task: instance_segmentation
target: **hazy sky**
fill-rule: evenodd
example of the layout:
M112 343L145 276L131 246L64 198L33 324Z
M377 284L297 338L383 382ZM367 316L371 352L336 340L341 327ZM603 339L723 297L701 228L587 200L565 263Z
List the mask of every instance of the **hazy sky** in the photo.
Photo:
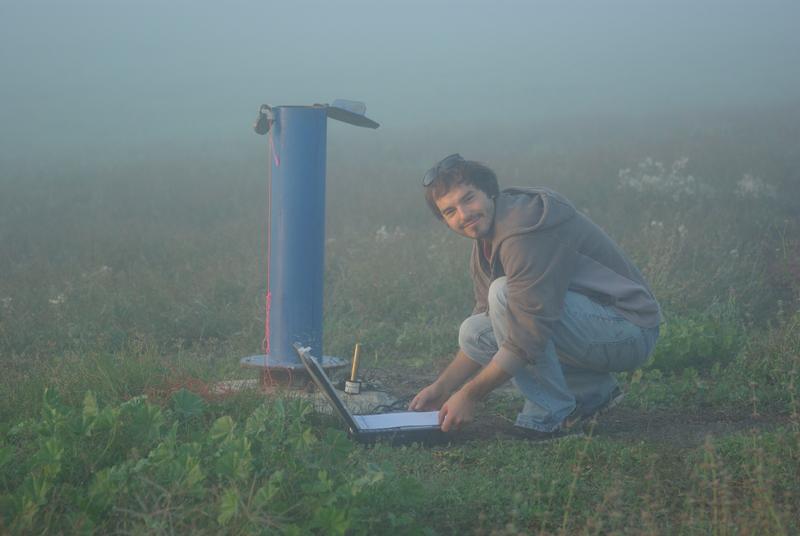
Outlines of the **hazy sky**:
M800 46L800 2L671 1L449 2L330 1L326 2L261 2L34 1L0 0L0 157L110 153L155 148L257 142L250 128L259 104L309 104L343 98L366 101L369 115L389 130L457 123L468 125L488 121L515 123L537 118L595 114L638 114L653 111L800 104L800 69L796 59Z

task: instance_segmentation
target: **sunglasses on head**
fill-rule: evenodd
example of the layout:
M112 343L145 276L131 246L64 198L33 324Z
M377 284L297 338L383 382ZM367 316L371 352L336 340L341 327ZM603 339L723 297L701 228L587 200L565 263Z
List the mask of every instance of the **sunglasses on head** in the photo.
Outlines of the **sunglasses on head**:
M454 168L456 165L465 161L461 155L457 153L447 156L427 171L423 177L423 186L426 187L430 186L437 177L442 173L447 172Z

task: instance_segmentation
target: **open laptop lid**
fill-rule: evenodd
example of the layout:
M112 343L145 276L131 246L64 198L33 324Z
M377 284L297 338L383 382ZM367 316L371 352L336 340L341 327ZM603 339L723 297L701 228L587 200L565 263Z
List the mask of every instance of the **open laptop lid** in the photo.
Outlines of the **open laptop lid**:
M313 381L329 400L352 433L357 433L359 429L358 425L350 412L337 394L333 386L324 371L313 357L309 354L310 348L304 348L298 343L294 343L294 347L299 356L301 361L311 376Z
M324 371L307 349L295 343L294 347L313 380L329 400L347 426L351 435L361 442L370 442L380 438L385 438L397 444L415 441L428 442L439 442L444 436L438 422L438 411L420 412L402 412L360 415L352 415L337 393Z

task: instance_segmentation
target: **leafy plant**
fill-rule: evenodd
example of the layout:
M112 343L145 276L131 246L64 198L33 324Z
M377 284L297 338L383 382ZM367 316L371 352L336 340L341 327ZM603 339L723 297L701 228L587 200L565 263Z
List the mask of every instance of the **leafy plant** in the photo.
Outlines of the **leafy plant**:
M354 446L340 432L326 431L319 437L310 425L310 407L305 401L277 399L263 404L240 422L229 415L218 416L209 426L195 420L202 433L181 426L181 419L199 417L204 407L191 392L177 392L172 400L174 412L167 413L141 396L116 405L101 405L92 392L87 392L80 408L63 404L51 389L44 392L41 417L20 422L5 434L0 450L2 525L13 531L47 532L77 521L87 530L118 531L124 528L158 532L169 527L188 532L200 519L207 531L253 532L270 525L286 532L337 534L363 530L363 521L356 515L355 502L383 479L383 471L375 465L362 466L360 471L350 472L361 462L349 455Z
M741 350L745 342L743 323L736 316L736 312L732 305L721 307L714 307L701 314L669 316L666 324L662 326L659 338L647 367L651 369L657 369L667 372L678 372L689 367L699 370L710 370L715 363L725 365L731 362Z

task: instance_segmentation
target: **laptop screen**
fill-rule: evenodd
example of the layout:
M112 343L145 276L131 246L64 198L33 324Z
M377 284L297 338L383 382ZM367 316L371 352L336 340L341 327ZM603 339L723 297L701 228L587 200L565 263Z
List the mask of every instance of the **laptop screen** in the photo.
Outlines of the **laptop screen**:
M438 411L418 412L412 411L353 416L342 401L324 371L313 357L308 352L308 348L303 348L295 342L295 348L301 360L317 385L331 402L347 425L353 432L364 431L413 429L421 428L428 429L439 429L438 416Z
M310 348L302 348L299 343L294 343L294 347L306 369L319 389L324 393L349 428L354 432L360 429L352 415L336 393L334 388L324 371L313 357L309 353Z

